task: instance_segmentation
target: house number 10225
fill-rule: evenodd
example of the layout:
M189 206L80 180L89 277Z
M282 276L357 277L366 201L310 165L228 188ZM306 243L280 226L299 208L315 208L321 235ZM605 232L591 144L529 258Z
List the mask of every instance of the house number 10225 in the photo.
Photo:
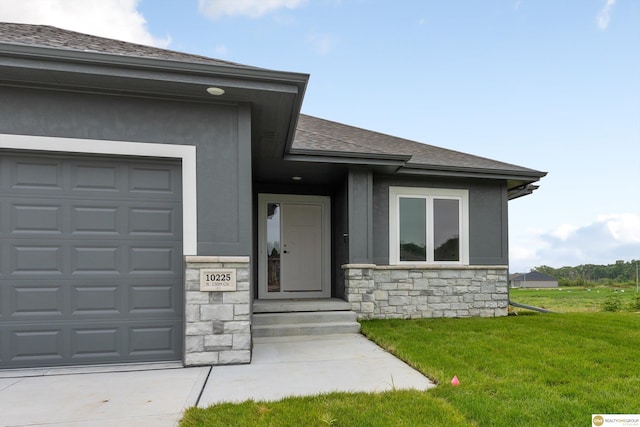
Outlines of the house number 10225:
M231 280L231 273L207 273L209 274L205 274L206 279L204 279L208 282L227 282Z
M200 270L200 291L236 291L236 270L232 268L222 268L220 269L206 269Z

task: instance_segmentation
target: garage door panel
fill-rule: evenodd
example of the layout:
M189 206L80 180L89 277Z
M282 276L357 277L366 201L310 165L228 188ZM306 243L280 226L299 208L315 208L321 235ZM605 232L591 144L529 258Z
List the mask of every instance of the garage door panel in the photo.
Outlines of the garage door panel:
M140 313L144 312L149 314L162 313L176 313L175 292L174 287L168 285L134 285L129 288L129 302L130 312L135 313Z
M129 191L136 193L144 193L159 194L157 193L173 194L176 190L175 175L172 170L168 168L153 167L132 167L130 173L130 184Z
M106 245L98 246L89 245L87 246L83 245L81 246L75 246L71 248L71 273L75 275L80 274L98 274L102 275L107 274L119 274L121 265L120 254L120 248Z
M0 366L4 367L8 365L10 359L9 334L10 333L9 328L4 328L0 326ZM0 320L2 319L0 316Z
M5 153L0 158L0 368L174 360L180 360L182 351L184 298L183 281L181 178L180 163L169 161L53 155L49 157Z
M157 245L155 246L134 246L129 249L129 258L130 262L129 269L130 273L134 274L141 273L152 273L160 275L173 275L180 262L180 258L174 246Z
M68 291L63 281L55 280L0 280L0 322L0 326L13 321L21 322L31 320L64 319L66 315L65 306Z
M49 160L38 160L27 158L22 158L10 164L11 186L12 189L21 191L33 189L38 190L46 189L47 191L63 189L63 165L61 161Z
M22 363L30 365L55 364L65 359L65 354L66 342L63 329L58 327L29 326L25 326L11 332L10 341L10 352L9 359L11 364Z
M119 207L108 204L97 205L91 206L85 204L78 206L71 206L71 233L77 236L82 235L102 235L106 234L115 236L119 234L118 222Z
M108 286L104 286L73 285L71 292L70 307L72 316L93 316L120 315L122 303L121 286L114 285Z
M5 236L0 233L0 280L10 274L9 262L11 253L10 246L8 240ZM0 301L3 293L2 288L0 284ZM2 313L2 306L0 303L0 317ZM0 225L2 225L1 220Z
M130 357L148 357L150 356L161 357L175 353L176 341L179 341L179 337L182 333L181 325L170 324L166 325L138 325L130 328L129 335Z
M18 285L11 288L12 293L11 298L10 305L13 309L10 315L15 318L23 318L28 316L35 317L40 317L44 316L56 318L60 318L64 313L64 292L61 285L42 286L42 283L38 283L37 286L32 286Z
M76 360L84 358L98 358L102 359L107 358L111 358L118 359L122 357L122 337L121 328L115 328L111 326L103 327L94 327L88 328L73 328L71 331L71 357Z
M26 244L26 239L24 244L12 246L12 255L10 259L10 270L12 274L17 275L61 275L63 272L63 247L59 245Z
M62 234L62 211L61 207L55 204L29 204L13 203L11 207L11 222L10 229L12 233L45 233Z
M83 163L78 164L73 164L71 174L71 187L73 191L96 191L101 193L108 192L112 192L116 193L120 192L119 177L120 167L114 164L102 163Z
M21 322L38 320L67 321L85 321L89 319L118 319L125 321L140 318L162 318L175 320L181 318L183 311L183 299L180 287L175 287L175 280L154 278L128 279L115 279L69 280L63 279L42 281L32 280L18 280L5 282L0 300L7 321Z
M129 234L137 235L160 236L172 236L178 233L177 229L180 225L179 217L176 213L179 207L169 208L145 208L133 207L129 209Z

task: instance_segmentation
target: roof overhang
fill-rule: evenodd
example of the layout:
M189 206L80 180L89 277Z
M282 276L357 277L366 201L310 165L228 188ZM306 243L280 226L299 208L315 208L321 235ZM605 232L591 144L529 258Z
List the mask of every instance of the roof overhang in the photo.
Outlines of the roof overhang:
M534 184L548 173L530 170L525 173L518 171L473 168L453 167L438 165L417 165L409 163L412 156L399 154L395 155L371 153L359 153L300 149L290 149L289 154L285 154L284 159L289 161L369 166L387 173L409 176L425 176L455 178L465 178L495 180L506 181L509 201L530 194L540 186Z
M265 132L270 132L284 144L291 144L309 77L308 74L286 72L250 67L200 63L92 52L6 43L0 43L0 84L51 89L85 91L122 95L147 96L223 104L250 103L253 111L252 131L254 138ZM213 85L225 89L224 97L212 97L205 90Z
M383 165L388 166L402 167L412 156L399 154L393 155L378 153L364 153L346 152L309 150L299 149L292 149L284 156L285 160L308 162L321 162L330 163L366 165L377 166Z

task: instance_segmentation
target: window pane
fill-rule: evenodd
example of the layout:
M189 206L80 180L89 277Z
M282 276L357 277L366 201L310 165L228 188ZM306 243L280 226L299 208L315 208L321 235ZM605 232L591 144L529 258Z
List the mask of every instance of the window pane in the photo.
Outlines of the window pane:
M445 199L433 199L434 215L434 261L460 261L460 245L459 200Z
M281 235L280 212L280 204L276 203L268 203L267 208L267 270L268 292L280 292L280 267L281 261L280 257L281 247Z
M426 200L421 198L399 198L400 238L400 261L426 261Z

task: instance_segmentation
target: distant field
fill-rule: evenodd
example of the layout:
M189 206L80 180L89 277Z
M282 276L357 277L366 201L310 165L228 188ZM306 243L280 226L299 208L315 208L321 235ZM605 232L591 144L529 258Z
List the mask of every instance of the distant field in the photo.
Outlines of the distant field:
M630 309L631 305L636 302L635 285L621 285L615 286L573 287L547 289L510 289L510 299L515 302L561 312L595 312L602 311L602 307L608 302L620 301L620 311L639 311ZM523 309L511 307L511 311L522 311Z

